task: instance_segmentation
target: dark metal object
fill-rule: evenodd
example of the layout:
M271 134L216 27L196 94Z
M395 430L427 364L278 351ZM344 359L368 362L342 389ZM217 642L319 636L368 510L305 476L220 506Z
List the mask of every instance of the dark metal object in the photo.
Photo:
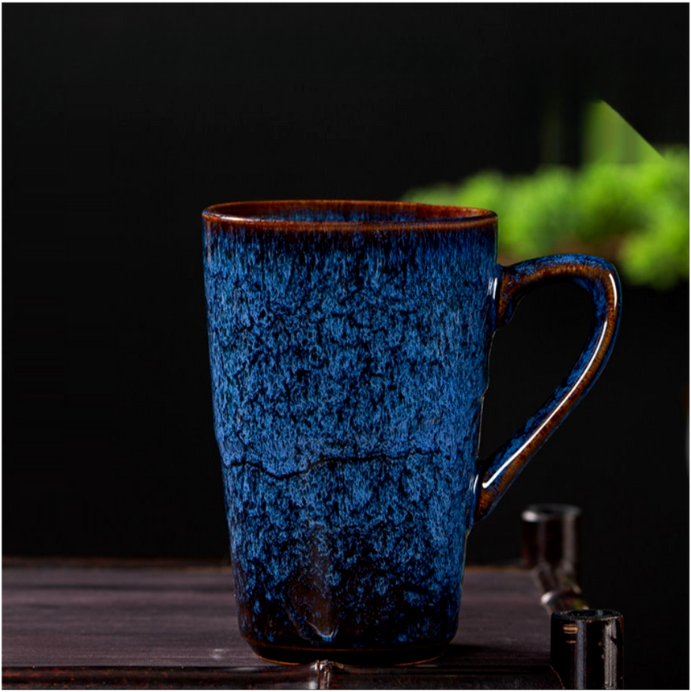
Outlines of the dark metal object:
M538 504L527 507L522 514L523 540L523 559L527 567L533 567L542 562L553 564L564 562L571 566L576 580L580 582L582 576L581 565L582 541L582 513L579 507L562 504Z
M581 540L582 518L580 509L571 505L549 504L529 506L522 514L523 542L523 561L526 567L530 568L537 584L543 593L541 601L549 612L583 609L589 607L580 588L581 574Z
M623 616L615 610L590 610L579 585L581 580L582 516L580 509L569 505L548 504L530 506L522 514L523 540L523 559L525 566L531 568L532 574L542 592L541 603L552 614L551 629L551 664L566 689L623 689Z
M620 689L624 687L623 672L623 616L615 610L573 610L552 614L551 629L551 663L566 689Z
M534 568L532 572L543 594L539 600L549 613L572 610L588 609L588 604L579 586L576 582L571 571L561 566L552 566L546 563L542 563Z

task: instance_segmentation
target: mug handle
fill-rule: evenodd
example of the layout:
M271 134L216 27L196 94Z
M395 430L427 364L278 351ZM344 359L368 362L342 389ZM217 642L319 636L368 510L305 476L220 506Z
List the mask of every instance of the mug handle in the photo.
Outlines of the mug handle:
M621 301L621 290L617 272L610 263L600 258L586 255L565 254L538 258L501 268L501 273L495 285L495 299L497 307L497 328L509 322L520 299L533 288L563 281L573 282L585 288L592 298L595 309L594 322L584 349L571 372L536 414L505 444L484 463L478 479L479 487L475 522L487 516L530 459L589 390L609 358L619 325Z

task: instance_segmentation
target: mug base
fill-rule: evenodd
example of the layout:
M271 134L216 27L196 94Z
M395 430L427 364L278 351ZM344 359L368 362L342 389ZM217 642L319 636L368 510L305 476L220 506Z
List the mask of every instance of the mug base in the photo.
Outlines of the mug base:
M319 660L328 660L345 664L375 666L402 666L420 664L437 659L443 654L448 646L448 642L423 646L398 649L337 649L276 646L260 644L256 642L248 642L254 653L264 660L275 663L290 665L295 665L313 662Z

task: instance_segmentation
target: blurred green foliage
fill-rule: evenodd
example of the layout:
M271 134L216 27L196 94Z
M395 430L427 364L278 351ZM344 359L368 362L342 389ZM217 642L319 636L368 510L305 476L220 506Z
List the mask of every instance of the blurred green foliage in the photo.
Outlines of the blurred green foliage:
M628 164L594 161L577 170L559 166L544 166L530 176L509 177L494 171L482 172L457 184L440 184L411 191L405 195L404 200L446 205L479 207L493 210L499 214L500 261L505 264L541 255L563 252L582 252L606 257L615 263L623 278L632 283L649 285L659 289L669 288L689 277L689 153L687 149L675 148L637 163Z

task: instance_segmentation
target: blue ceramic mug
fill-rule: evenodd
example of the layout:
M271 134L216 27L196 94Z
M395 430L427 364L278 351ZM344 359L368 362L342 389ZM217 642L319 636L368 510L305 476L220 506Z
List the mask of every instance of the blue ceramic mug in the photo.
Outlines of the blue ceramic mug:
M296 662L327 658L348 662L413 663L437 657L456 633L467 535L473 524L486 516L529 459L588 390L609 357L619 322L620 288L615 269L603 259L578 255L553 255L502 268L496 262L497 216L487 210L398 203L342 201L239 202L211 207L203 212L206 292L216 435L222 458L231 551L241 632L258 655L274 661ZM592 295L596 317L590 337L573 371L534 417L488 460L478 460L479 428L493 332L509 319L518 300L533 286L563 280L578 283Z

